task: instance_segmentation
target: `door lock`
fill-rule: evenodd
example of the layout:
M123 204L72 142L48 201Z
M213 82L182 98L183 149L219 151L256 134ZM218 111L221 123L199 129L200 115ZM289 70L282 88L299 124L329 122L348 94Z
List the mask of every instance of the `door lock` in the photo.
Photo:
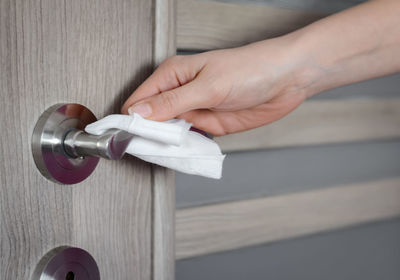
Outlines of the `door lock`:
M100 280L100 273L95 260L88 252L82 249L65 246L61 246L53 249L44 256L37 265L31 278L31 280L78 280L82 279L89 280Z

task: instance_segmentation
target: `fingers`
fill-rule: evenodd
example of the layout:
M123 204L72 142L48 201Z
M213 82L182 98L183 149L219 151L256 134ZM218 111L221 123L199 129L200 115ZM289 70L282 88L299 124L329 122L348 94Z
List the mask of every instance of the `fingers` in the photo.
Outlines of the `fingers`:
M172 90L193 80L204 65L204 59L198 55L192 55L190 56L176 56L166 59L155 71L155 72L142 83L126 101L121 110L123 114L128 114L128 108L137 103L145 99L165 91Z
M141 100L152 95L157 94L161 92L160 88L158 86L159 84L163 84L162 79L162 74L158 74L157 71L156 71L141 84L130 96L125 102L123 106L122 107L121 112L124 114L128 114L128 108L133 104Z
M145 118L158 121L163 121L171 119L183 113L196 109L209 107L212 103L212 99L207 97L208 95L204 93L204 87L200 80L195 80L182 86L147 98L137 103L128 109L129 114L137 113L138 114Z

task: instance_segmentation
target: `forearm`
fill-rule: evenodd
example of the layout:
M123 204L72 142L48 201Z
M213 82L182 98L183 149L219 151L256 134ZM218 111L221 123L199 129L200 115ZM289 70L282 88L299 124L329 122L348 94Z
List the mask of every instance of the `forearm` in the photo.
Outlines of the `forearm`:
M368 79L398 72L400 71L400 0L374 0L326 18L288 35L287 38L292 44L293 51L291 53L295 55L295 68L292 73L296 78L297 86L303 89L308 97L325 90Z

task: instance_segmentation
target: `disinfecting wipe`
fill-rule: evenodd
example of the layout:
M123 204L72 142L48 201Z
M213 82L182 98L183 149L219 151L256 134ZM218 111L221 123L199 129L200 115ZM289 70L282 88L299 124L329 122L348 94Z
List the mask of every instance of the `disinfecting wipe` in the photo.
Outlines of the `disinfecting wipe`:
M199 133L190 130L191 124L181 119L174 119L164 122L153 121L144 119L139 114L127 115L113 114L86 126L85 131L91 134L100 135L110 129L118 129L123 130L135 135L128 146L126 152L145 161L176 170L184 173L203 176L216 179L221 178L223 161L225 157L222 153L217 143Z

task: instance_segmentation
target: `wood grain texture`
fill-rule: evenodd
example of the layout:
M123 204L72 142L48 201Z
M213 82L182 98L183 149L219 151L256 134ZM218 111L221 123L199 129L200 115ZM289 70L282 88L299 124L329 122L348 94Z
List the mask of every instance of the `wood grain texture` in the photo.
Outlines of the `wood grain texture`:
M130 157L118 162L102 160L94 173L85 182L72 186L61 186L45 180L36 169L30 150L30 141L33 128L40 114L51 105L62 102L75 102L87 105L98 117L119 112L121 104L133 90L152 70L152 33L153 17L151 1L141 0L92 1L30 0L0 0L0 78L2 103L1 118L1 152L0 173L1 177L0 210L0 279L29 279L36 264L45 253L54 247L61 245L77 246L89 251L98 263L102 279L151 279L151 165Z
M176 13L177 5L176 0L154 0L155 4L154 39L154 62L155 66L159 65L162 61L168 57L172 56L176 54L176 28L177 20Z
M351 185L337 186L326 189L261 198L178 210L176 214L176 259L181 259L270 242L296 237L373 221L395 217L400 215L400 178L395 178Z
M343 100L307 101L293 112L277 122L258 128L244 132L215 138L224 152L293 146L324 144L343 142L349 142L369 140L387 139L400 137L400 99L341 99Z
M319 13L261 5L224 3L212 1L190 0L178 0L177 31L177 48L180 50L205 50L223 48L229 48L244 45L253 42L282 35L295 30L319 19L328 14Z
M157 280L171 280L175 279L175 186L175 173L171 170L156 165L152 165L152 177L153 205L152 209L153 213L152 240L152 279ZM176 51L176 0L155 0L154 5L154 37L153 54L154 66L156 67L165 59L170 56L175 55Z
M162 280L171 280L175 279L175 172L171 170L153 164L153 271L153 279Z

